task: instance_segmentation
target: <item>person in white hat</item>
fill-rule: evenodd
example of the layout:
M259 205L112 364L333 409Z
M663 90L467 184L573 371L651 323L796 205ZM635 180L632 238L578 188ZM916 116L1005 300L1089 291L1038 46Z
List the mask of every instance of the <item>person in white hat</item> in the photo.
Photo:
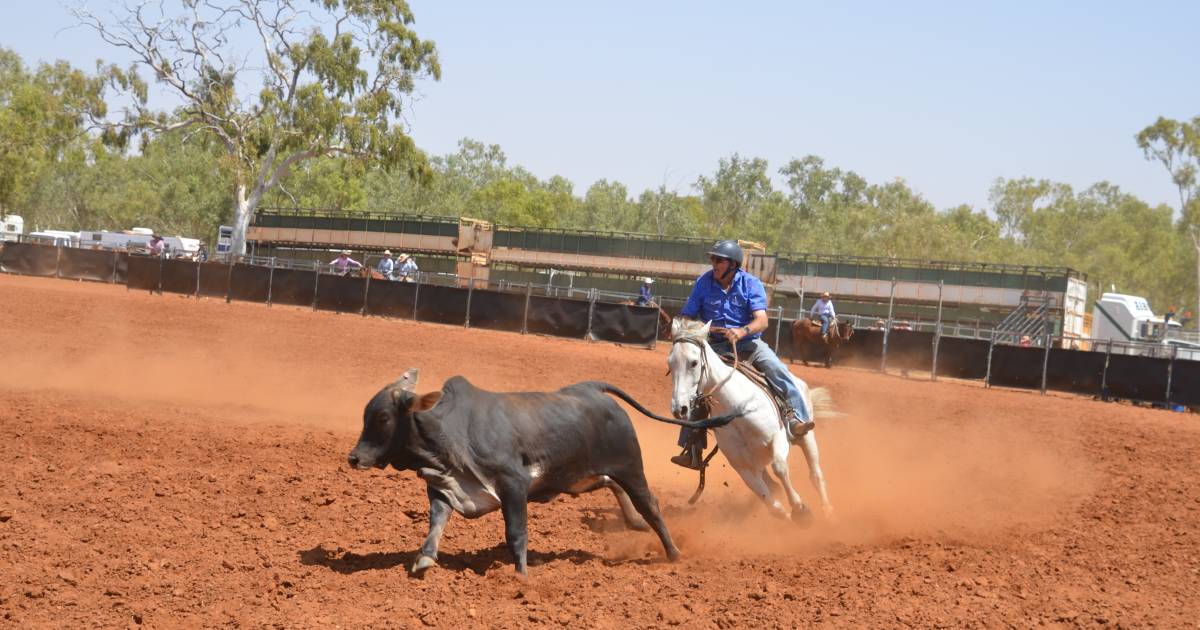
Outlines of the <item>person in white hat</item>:
M654 281L649 277L644 277L642 287L641 285L639 296L636 302L636 305L641 306L648 306L653 304L653 298L651 292L651 287Z
M400 253L397 258L398 275L400 280L408 282L415 282L417 274L419 270L415 260L409 255L405 253Z
M351 253L350 250L342 250L338 257L331 262L330 265L336 273L346 274L351 269L360 269L363 265L350 257Z
M385 278L393 281L395 272L395 261L390 250L385 250L383 253L383 257L377 265L377 271Z

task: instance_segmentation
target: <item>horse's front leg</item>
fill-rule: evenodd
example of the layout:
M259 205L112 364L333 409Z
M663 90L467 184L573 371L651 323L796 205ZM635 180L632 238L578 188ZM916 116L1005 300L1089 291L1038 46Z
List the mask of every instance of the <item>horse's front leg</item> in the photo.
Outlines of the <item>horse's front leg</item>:
M788 514L787 510L772 494L768 485L763 478L764 470L755 470L748 468L735 466L735 469L749 488L764 502L773 515L783 518L787 518Z

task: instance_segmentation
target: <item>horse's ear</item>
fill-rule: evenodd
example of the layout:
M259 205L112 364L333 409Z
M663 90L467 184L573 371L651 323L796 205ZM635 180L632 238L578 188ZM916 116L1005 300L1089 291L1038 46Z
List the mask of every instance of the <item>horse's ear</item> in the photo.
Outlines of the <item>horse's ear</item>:
M707 338L711 327L711 320L708 320L703 326L700 331L700 336L703 338Z

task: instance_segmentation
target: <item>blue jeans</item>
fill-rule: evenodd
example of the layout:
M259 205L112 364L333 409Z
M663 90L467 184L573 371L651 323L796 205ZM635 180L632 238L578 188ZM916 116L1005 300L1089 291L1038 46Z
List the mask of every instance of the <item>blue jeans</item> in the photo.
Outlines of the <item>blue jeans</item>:
M829 326L831 319L829 315L821 315L819 316L821 323L821 333L824 337L828 332Z
M738 357L741 362L748 362L761 372L776 391L783 394L789 405L803 422L807 422L810 416L799 389L793 380L790 371L767 344L759 339L744 339L738 343ZM727 340L711 343L712 348L721 356L733 356L730 345ZM683 428L680 433L678 444L682 447L686 445L691 429Z

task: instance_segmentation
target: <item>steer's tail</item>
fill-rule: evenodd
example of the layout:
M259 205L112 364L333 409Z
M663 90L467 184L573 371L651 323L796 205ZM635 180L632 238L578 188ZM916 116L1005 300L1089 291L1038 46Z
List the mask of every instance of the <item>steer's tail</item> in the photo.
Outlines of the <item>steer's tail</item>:
M743 414L741 412L695 421L686 421L657 415L646 408L624 391L609 383L598 381L591 381L583 384L592 386L602 392L614 395L627 403L646 416L662 422L694 429L708 429L724 426Z

